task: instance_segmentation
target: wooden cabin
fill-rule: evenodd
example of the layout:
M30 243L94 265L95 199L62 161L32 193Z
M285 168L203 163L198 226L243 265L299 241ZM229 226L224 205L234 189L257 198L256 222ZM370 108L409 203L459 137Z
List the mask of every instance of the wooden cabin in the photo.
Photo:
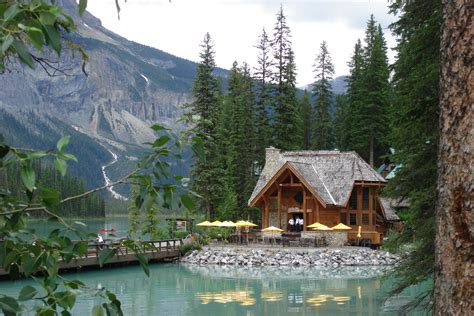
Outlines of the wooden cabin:
M349 239L356 239L359 225L362 229L362 239L370 239L373 244L380 244L390 222L399 218L392 210L384 210L379 196L380 190L386 183L385 179L380 175L355 152L325 151L298 151L282 152L278 149L271 147L266 149L266 162L258 181L249 200L249 205L259 207L262 212L262 227L275 226L287 231L290 217L304 218L304 230L307 230L306 226L318 222L330 227L343 223L353 228L348 233Z

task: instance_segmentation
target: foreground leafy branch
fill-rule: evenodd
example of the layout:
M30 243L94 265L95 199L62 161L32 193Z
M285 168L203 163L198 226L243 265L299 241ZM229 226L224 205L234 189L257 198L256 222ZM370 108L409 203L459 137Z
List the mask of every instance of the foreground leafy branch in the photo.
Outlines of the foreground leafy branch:
M153 125L152 129L160 135L154 142L148 143L150 147L149 153L139 162L133 171L111 183L77 195L61 198L59 192L50 188L38 187L38 180L32 165L35 160L46 160L54 163L55 167L64 177L69 161L76 161L75 157L65 151L70 139L67 135L59 140L54 151L28 150L11 147L0 140L0 174L13 164L19 164L22 195L18 196L14 195L6 188L0 189L0 267L14 279L22 276L33 278L39 287L25 286L16 298L0 294L0 308L6 316L33 310L37 315L70 315L78 294L91 291L78 280L67 280L58 274L60 262L67 263L77 257L84 257L87 252L87 241L96 235L88 232L84 224L77 222L69 225L58 211L58 206L63 203L82 198L113 185L132 182L138 188L133 202L138 212L146 212L150 207L179 209L184 207L190 210L193 206L192 201L183 188L190 180L171 174L171 161L178 161L182 159L181 152L186 148L190 147L199 152L199 140L185 135L181 140L169 130L159 125ZM25 218L32 212L43 212L52 220L60 223L62 228L53 230L46 238L37 236L34 230L27 227ZM93 291L92 295L98 295L107 302L94 307L92 314L101 315L105 312L110 315L122 315L120 303L112 292L105 291ZM129 248L135 255L148 276L149 270L145 255L145 244L128 239L119 246ZM110 248L99 253L99 263L102 265L115 255L116 249ZM71 234L77 236L77 240L70 239Z

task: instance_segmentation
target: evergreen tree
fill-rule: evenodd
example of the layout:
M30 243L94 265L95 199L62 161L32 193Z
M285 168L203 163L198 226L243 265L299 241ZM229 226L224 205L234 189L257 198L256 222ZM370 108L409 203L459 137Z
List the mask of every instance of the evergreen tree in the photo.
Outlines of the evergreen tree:
M348 95L347 94L343 95L336 95L336 115L334 121L334 126L335 146L340 150L346 151L347 150L351 150L350 136L351 124L351 118L350 105L348 99Z
M282 6L277 16L277 21L275 25L273 38L271 45L273 52L275 69L273 75L274 90L273 95L273 144L280 149L287 150L298 148L300 143L300 129L301 125L297 111L296 86L296 66L290 40L291 34L290 29L286 22L286 17L283 12Z
M365 46L362 52L363 59L360 78L355 77L354 87L357 91L350 91L357 96L354 103L350 99L353 118L353 122L351 132L351 141L354 149L367 161L374 167L375 162L375 157L379 157L386 153L388 147L386 143L388 119L389 99L390 90L389 81L388 60L386 54L386 46L382 30L380 26L375 26L375 21L372 15L367 24ZM358 67L359 60L360 56L354 55L354 67ZM359 49L356 44L356 50Z
M227 205L222 205L220 209L228 209L230 201L235 197L237 208L246 208L247 202L254 185L254 178L252 172L254 158L253 145L254 141L253 128L253 112L255 99L253 93L253 82L248 65L245 62L241 69L235 61L230 73L229 82L228 94L225 99L227 108L226 115L222 122L226 125L228 139L227 143L228 147L226 160L227 178L225 189L226 193L225 201L222 202Z
M399 280L392 293L397 294L412 285L432 280L434 269L435 215L438 145L439 137L437 128L438 124L440 63L441 1L393 2L390 10L400 18L390 27L399 38L397 48L398 57L393 66L394 101L390 112L391 124L390 143L397 151L390 159L402 166L394 178L388 183L385 193L395 197L409 198L410 205L404 218L410 230L405 230L398 236L391 236L391 240L400 246L413 242L413 231L416 232L416 241L412 245L412 251L406 255L405 261L396 268ZM429 308L432 296L430 290L413 303L425 303Z
M256 160L260 166L263 166L265 161L265 148L269 146L271 134L268 109L271 107L271 90L270 86L271 80L271 52L270 41L264 28L258 40L257 48L259 53L257 57L257 65L254 76L256 83L255 85L256 95L254 123L255 129L255 146Z
M309 97L309 93L305 90L299 102L299 112L301 117L302 127L302 137L303 141L302 145L302 149L306 150L310 149L311 144L312 126L313 111Z
M192 131L197 136L203 140L204 144L204 159L197 161L193 168L192 174L193 180L193 190L198 193L201 197L197 202L200 209L206 212L208 220L213 217L221 195L223 172L219 150L218 137L218 120L221 113L221 105L220 86L218 80L214 77L212 73L215 67L215 63L213 45L209 33L206 33L202 45L202 51L200 54L201 61L197 68L197 72L193 87L193 96L195 100L189 107L195 124Z
M315 116L313 132L312 147L315 149L324 149L328 150L334 147L332 124L332 120L330 110L333 95L330 81L333 79L334 71L334 67L327 47L327 43L323 41L320 46L320 51L317 57L314 71L315 73L315 82L313 86L313 94L317 99L315 107Z

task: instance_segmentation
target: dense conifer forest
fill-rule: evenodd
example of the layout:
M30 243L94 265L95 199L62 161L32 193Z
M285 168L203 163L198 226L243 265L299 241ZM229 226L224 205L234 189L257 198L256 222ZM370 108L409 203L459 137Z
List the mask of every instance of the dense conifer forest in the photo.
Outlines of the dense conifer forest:
M81 194L86 191L84 181L73 176L68 175L62 176L56 168L51 163L42 161L36 161L31 165L37 177L37 186L44 200L44 190L48 190L51 194L56 195L55 191L59 193L59 198L64 198ZM91 194L81 199L77 199L63 203L57 207L52 207L60 216L79 218L98 216L105 216L105 202L104 198L97 194ZM20 168L16 163L4 169L0 174L0 188L11 192L12 196L22 197L23 192L21 191L22 183L20 172ZM38 213L32 213L31 216L41 216L44 214ZM37 196L33 198L33 202L41 197Z

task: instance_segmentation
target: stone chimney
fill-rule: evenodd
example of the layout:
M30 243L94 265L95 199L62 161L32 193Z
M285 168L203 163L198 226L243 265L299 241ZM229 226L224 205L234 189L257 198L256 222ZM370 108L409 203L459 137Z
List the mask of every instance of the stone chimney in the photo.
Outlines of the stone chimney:
M278 162L280 158L280 149L278 149L273 147L270 147L266 148L265 166L264 168L268 170L273 170L278 164Z

